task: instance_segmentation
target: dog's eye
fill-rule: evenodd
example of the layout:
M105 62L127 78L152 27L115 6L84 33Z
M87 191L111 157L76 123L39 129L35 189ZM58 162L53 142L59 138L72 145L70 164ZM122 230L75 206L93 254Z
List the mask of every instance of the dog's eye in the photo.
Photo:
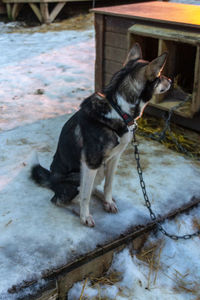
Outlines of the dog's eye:
M160 77L156 77L156 78L152 83L155 89L157 86L158 86L161 81Z

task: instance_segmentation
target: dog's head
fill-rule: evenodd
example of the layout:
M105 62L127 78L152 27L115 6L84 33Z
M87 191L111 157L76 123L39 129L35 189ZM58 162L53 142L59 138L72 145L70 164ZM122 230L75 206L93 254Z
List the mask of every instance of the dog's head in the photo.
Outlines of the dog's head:
M127 57L124 65L124 69L127 70L127 76L124 77L123 83L120 89L123 94L124 87L128 87L130 94L131 90L145 103L151 99L153 95L158 94L164 93L170 88L171 84L171 80L163 75L161 74L166 62L167 58L167 54L166 52L156 58L150 62L142 59L142 52L140 46L136 43L130 51Z

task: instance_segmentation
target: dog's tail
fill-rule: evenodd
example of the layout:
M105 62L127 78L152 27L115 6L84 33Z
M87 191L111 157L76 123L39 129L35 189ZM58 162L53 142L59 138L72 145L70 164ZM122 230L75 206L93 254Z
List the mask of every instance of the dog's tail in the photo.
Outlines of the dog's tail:
M38 157L37 152L33 152L33 153L30 160L31 170L30 178L36 183L44 187L50 188L50 178L51 174L48 170L44 168L40 165Z
M38 184L44 187L51 188L50 179L50 175L51 175L50 171L46 169L39 164L37 164L33 166L31 170L31 176L32 180L33 180Z

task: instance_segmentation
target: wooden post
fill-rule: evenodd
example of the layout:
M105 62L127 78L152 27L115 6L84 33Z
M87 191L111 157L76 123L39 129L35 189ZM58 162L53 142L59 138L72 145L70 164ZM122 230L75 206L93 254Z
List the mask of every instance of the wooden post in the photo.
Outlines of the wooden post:
M47 24L51 23L49 14L48 3L40 3L40 9L42 18L42 22L46 24Z
M18 16L21 9L23 5L22 3L14 3L12 10L12 20L14 20L15 21L17 17Z
M192 112L195 113L199 111L200 109L200 45L198 44L196 48L196 55L195 64L194 81L193 91L192 108Z
M9 20L12 20L12 7L10 3L7 3L6 5L7 13Z
M29 3L30 6L37 17L40 22L42 23L42 16L40 10L36 4L34 3Z
M96 52L95 71L95 90L97 91L101 91L104 85L103 73L104 71L104 16L99 14L95 14L95 21L96 41Z
M62 9L66 3L67 2L60 2L59 4L58 2L52 11L50 15L50 23L54 21L57 16Z

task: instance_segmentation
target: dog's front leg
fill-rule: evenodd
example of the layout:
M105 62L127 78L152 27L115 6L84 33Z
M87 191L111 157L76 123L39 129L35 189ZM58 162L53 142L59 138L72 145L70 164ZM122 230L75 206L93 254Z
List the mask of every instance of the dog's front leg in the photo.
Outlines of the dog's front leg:
M92 216L90 214L89 209L89 205L92 191L95 177L97 172L97 169L90 169L84 160L83 162L82 160L81 171L81 176L80 195L80 218L82 223L90 227L94 227L95 225L95 223Z
M112 195L112 187L115 173L120 156L120 153L109 160L106 165L105 178L104 193L105 199L103 205L104 203L104 209L108 212L117 213L118 210L116 204L113 200Z

